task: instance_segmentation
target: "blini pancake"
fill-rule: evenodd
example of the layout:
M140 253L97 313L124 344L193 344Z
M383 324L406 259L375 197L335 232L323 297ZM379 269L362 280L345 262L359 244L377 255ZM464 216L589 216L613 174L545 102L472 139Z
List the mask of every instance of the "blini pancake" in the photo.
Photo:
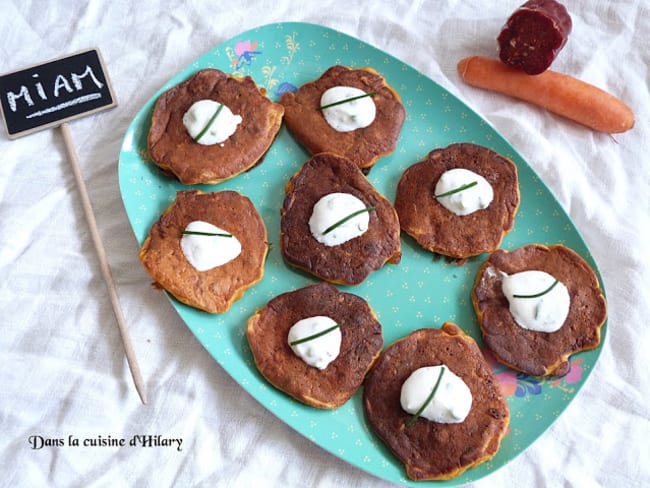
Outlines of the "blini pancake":
M168 207L153 226L140 251L139 257L145 269L156 282L180 301L196 308L212 313L222 313L227 311L235 300L239 299L246 290L261 280L264 273L264 265L268 249L267 234L265 224L253 204L248 198L233 191L206 193L195 190L178 192L174 203ZM181 246L182 233L192 221L204 221L225 230L239 240L242 249L240 254L230 262L205 271L199 271L186 259Z
M497 250L505 234L512 229L520 198L516 165L490 149L470 143L459 143L431 151L425 159L409 167L400 178L396 192L395 207L399 216L401 228L410 235L426 250L453 258L462 259ZM481 209L467 215L457 215L443 206L434 195L437 182L446 171L459 168L467 169L483 177L493 188L494 198L487 208Z
M417 330L387 347L367 377L364 384L363 401L365 417L371 428L405 466L407 474L412 480L442 480L454 478L470 468L478 465L492 458L498 450L501 440L506 433L510 417L508 405L501 395L498 384L488 364L474 340L465 334L454 324L447 322L440 329L430 328ZM402 385L411 374L419 368L443 364L464 381L471 391L472 399L471 408L466 418L460 423L440 423L421 417L409 425L412 415L402 409L400 399Z
M499 250L491 254L478 271L472 294L472 300L486 346L490 348L497 360L510 367L535 376L564 375L570 371L569 359L572 354L597 347L600 343L601 329L606 319L607 312L606 301L596 275L583 258L574 251L562 245L548 246L533 244L510 251ZM509 303L502 290L502 273L511 274L529 270L535 270L547 272L566 286L570 297L569 314L560 329L552 333L529 330L518 325L509 310Z
M295 94L290 92L284 94L279 102L285 107L285 124L298 141L313 155L322 152L330 152L335 153L352 161L361 169L368 170L383 156L392 153L395 149L405 117L405 111L398 94L379 73L370 68L353 69L345 66L333 66L327 70L316 80L302 85ZM369 126L346 132L337 131L327 121L320 110L322 94L327 90L339 86L347 86L357 88L366 93L372 93L372 99L376 107L375 119Z
M377 191L357 167L349 161L334 154L321 153L309 159L290 180L286 187L286 194L281 211L281 225L280 248L285 259L289 264L330 282L339 284L356 285L362 282L373 272L379 269L387 262L398 263L401 258L400 230L397 215L391 203ZM366 207L374 207L373 211L369 212L369 226L365 233L340 245L328 246L317 241L311 233L309 222L315 204L325 195L337 192L348 193L360 199Z
M250 77L239 78L215 69L205 69L197 72L186 80L163 93L155 104L148 139L149 156L163 170L174 175L184 184L217 183L235 176L259 164L280 130L284 110L282 106L273 102L263 95ZM236 115L242 118L234 133L223 142L209 145L200 144L191 137L183 122L183 117L192 105L199 100L211 100L224 104Z
M333 285L322 282L279 295L255 313L247 322L247 336L257 369L273 385L304 404L323 409L331 409L341 406L355 393L362 383L368 370L379 355L383 346L382 328L374 312L365 300L353 294L341 292ZM342 340L339 356L322 370L309 365L294 353L287 340L289 330L297 321L314 316L328 316L340 325Z

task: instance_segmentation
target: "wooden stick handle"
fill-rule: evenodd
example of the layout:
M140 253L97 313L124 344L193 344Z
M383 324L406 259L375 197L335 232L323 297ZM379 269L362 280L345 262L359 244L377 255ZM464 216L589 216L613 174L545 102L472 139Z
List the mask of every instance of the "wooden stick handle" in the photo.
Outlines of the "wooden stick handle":
M101 271L106 284L125 352L128 365L137 391L143 404L147 403L146 395L143 382L119 301L103 244L101 240L95 217L84 181L81 172L79 161L72 140L69 128L67 123L63 123L61 127L67 152L71 163L74 175L81 197L82 205L92 238L99 260Z

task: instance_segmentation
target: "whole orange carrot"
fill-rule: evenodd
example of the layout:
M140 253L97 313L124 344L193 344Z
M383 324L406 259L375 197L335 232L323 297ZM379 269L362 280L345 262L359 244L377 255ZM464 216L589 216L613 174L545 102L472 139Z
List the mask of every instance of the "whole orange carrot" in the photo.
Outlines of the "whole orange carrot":
M549 70L537 75L529 75L519 70L512 69L496 59L475 56L462 59L458 64L458 70L462 79L471 85L500 93L532 103L600 132L611 133L619 133L631 129L634 124L634 114L628 106L616 97L592 85L567 75Z

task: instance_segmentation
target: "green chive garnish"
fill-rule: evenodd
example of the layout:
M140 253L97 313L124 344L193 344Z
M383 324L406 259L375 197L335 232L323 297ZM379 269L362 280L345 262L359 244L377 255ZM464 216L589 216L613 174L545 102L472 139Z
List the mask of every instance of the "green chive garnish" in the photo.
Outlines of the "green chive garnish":
M322 236L323 235L327 234L333 230L346 222L351 219L365 212L370 212L376 209L374 206L372 207L367 207L354 212L344 218L333 224L322 232Z
M199 141L205 134L216 119L224 106L223 104L219 104L219 105L215 112L208 122L207 124L197 136L196 135L195 141Z
M334 326L330 327L310 336L295 340L295 341L290 342L290 346L294 346L302 343L307 342L327 334L335 329L340 327L339 323L334 325Z
M559 281L556 278L555 280L548 288L541 292L535 294L529 295L523 295L513 294L513 298L537 298L542 296L548 293L549 292L556 286Z
M473 182L463 185L459 187L443 193L438 195L434 195L434 198L439 198L449 196L456 193L463 191L477 185L478 183L477 181L473 181Z
M196 231L184 230L183 229L182 234L187 235L192 235L209 236L228 237L232 237L232 234L226 233L216 233L206 232Z
M330 107L346 103L353 101L370 96L370 97L374 96L377 92L369 92L361 95L360 95L345 99L335 102L322 106L321 106L316 110L323 110Z
M442 366L437 380L434 387L429 395L423 404L409 420L405 422L405 426L409 427L414 424L419 417L427 406L432 400L439 387L444 371L445 373L445 368L446 367Z

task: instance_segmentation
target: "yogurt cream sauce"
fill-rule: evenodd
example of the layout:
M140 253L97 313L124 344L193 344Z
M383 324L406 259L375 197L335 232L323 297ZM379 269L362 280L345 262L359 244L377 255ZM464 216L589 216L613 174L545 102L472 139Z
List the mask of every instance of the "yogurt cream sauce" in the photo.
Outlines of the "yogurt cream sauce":
M287 340L294 353L306 363L321 370L324 369L339 356L342 337L340 327L334 328L337 325L336 321L326 316L312 316L298 321L289 329ZM332 328L327 334L322 332ZM323 334L313 338L309 339L311 337L322 333ZM305 341L296 344L292 344L298 341Z
M237 127L243 120L240 115L236 115L225 105L215 101L207 99L203 99L194 103L183 116L183 123L191 137L200 144L207 145L211 145L223 143L236 131Z
M502 272L502 291L508 300L510 312L519 326L530 330L542 332L554 332L560 329L568 316L570 305L570 298L567 287L545 271L529 270L508 275Z
M336 86L327 90L321 95L320 106L323 107L322 112L326 120L331 127L340 132L348 132L369 126L374 120L376 116L376 107L371 95L356 87L344 86ZM332 106L326 107L332 104L337 104Z
M402 408L409 414L415 415L425 403L433 390L440 376L440 382L434 396L419 415L431 421L442 423L462 423L470 412L472 401L472 395L469 388L462 379L455 374L445 365L420 367L412 373L402 385L400 400ZM440 375L443 367L445 371Z
M435 186L434 194L439 202L450 211L457 215L467 215L479 210L487 208L492 201L494 195L492 187L484 177L472 171L462 168L454 168L443 173Z
M309 222L309 226L313 237L319 242L327 246L334 246L339 245L363 234L367 231L369 223L369 212L362 212L339 225L329 232L325 232L333 225L341 221L355 212L367 209L366 205L357 197L348 193L335 192L325 195L314 205Z
M201 221L192 221L186 227L184 231L218 235L209 235L183 234L180 243L183 254L191 265L199 271L206 271L225 264L233 260L241 253L242 247L240 241L233 235L227 231L207 222Z

